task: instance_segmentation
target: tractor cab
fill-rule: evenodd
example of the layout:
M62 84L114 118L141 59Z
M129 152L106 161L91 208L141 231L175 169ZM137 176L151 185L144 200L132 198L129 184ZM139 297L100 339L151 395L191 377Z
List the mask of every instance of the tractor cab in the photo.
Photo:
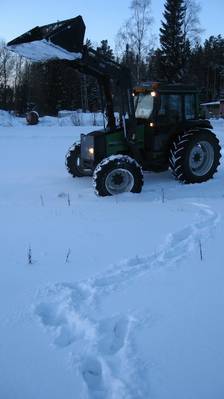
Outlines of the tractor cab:
M135 88L134 90L135 116L139 123L147 124L150 123L159 126L175 125L181 123L185 123L188 121L197 120L199 112L198 111L198 92L194 86L174 84L154 83L149 82Z
M191 129L212 129L210 122L206 120L199 119L199 109L198 92L195 86L189 85L152 82L148 82L134 88L133 92L135 108L135 115L138 126L144 126L144 149L143 153L144 163L147 168L158 171L167 169L169 148L177 135Z

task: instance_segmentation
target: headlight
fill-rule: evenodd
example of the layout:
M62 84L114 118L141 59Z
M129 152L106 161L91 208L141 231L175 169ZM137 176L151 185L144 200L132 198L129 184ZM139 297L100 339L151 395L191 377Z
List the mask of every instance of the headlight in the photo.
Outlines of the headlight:
M89 147L88 151L91 156L94 155L94 148L93 147Z
M94 136L88 135L81 135L81 159L89 161L94 160Z

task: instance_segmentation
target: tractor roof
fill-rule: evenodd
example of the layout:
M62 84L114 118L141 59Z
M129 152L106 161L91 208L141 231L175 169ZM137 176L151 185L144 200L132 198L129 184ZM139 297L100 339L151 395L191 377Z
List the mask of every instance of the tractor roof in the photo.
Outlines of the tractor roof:
M186 93L197 93L197 89L196 86L192 85L183 84L175 83L158 82L154 82L148 81L150 82L145 82L134 88L134 92L137 93L145 93L153 91L157 91L161 93L175 93L179 94Z

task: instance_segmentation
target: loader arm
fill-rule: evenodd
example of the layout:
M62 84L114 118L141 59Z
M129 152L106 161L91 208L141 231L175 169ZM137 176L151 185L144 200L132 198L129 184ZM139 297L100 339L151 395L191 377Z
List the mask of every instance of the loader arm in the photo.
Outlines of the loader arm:
M127 112L129 122L126 128L127 132L127 139L132 138L135 132L135 114L133 96L133 90L131 74L129 69L125 67L92 49L85 46L84 45L81 58L74 61L74 66L81 72L95 77L103 88L106 101L106 105L108 120L108 125L111 130L115 130L115 124L113 100L111 85L111 81L115 83L116 90L119 94L120 106L120 112L124 117Z
M8 43L7 47L11 50L25 57L37 62L44 62L55 59L67 61L69 65L83 73L90 75L96 78L103 89L106 102L106 109L108 120L108 126L111 131L116 130L115 122L113 100L111 81L113 80L120 99L120 112L123 116L124 132L127 140L131 141L135 134L136 127L134 103L132 94L133 90L130 70L125 67L92 49L84 45L85 25L81 16L78 17L34 28ZM128 116L128 122L126 127L125 116L127 112Z

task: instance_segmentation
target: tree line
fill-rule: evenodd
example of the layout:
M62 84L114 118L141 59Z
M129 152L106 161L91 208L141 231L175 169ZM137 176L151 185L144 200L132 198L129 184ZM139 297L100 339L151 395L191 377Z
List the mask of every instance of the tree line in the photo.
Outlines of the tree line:
M201 38L203 30L200 24L200 5L197 0L165 0L164 9L159 35L159 44L155 45L158 39L152 32L153 22L151 6L151 0L132 0L130 4L130 16L123 24L117 34L115 51L110 46L107 40L102 40L96 51L131 68L134 85L148 80L187 83L196 85L200 91L201 101L213 100L224 96L224 39L221 35L208 37L202 44ZM21 115L31 109L35 109L43 114L54 115L61 109L80 109L95 112L101 109L100 92L97 82L93 77L84 75L62 61L51 61L43 63L33 63L11 53L1 43L0 48L0 109L14 110ZM91 47L91 42L87 40L86 45Z

